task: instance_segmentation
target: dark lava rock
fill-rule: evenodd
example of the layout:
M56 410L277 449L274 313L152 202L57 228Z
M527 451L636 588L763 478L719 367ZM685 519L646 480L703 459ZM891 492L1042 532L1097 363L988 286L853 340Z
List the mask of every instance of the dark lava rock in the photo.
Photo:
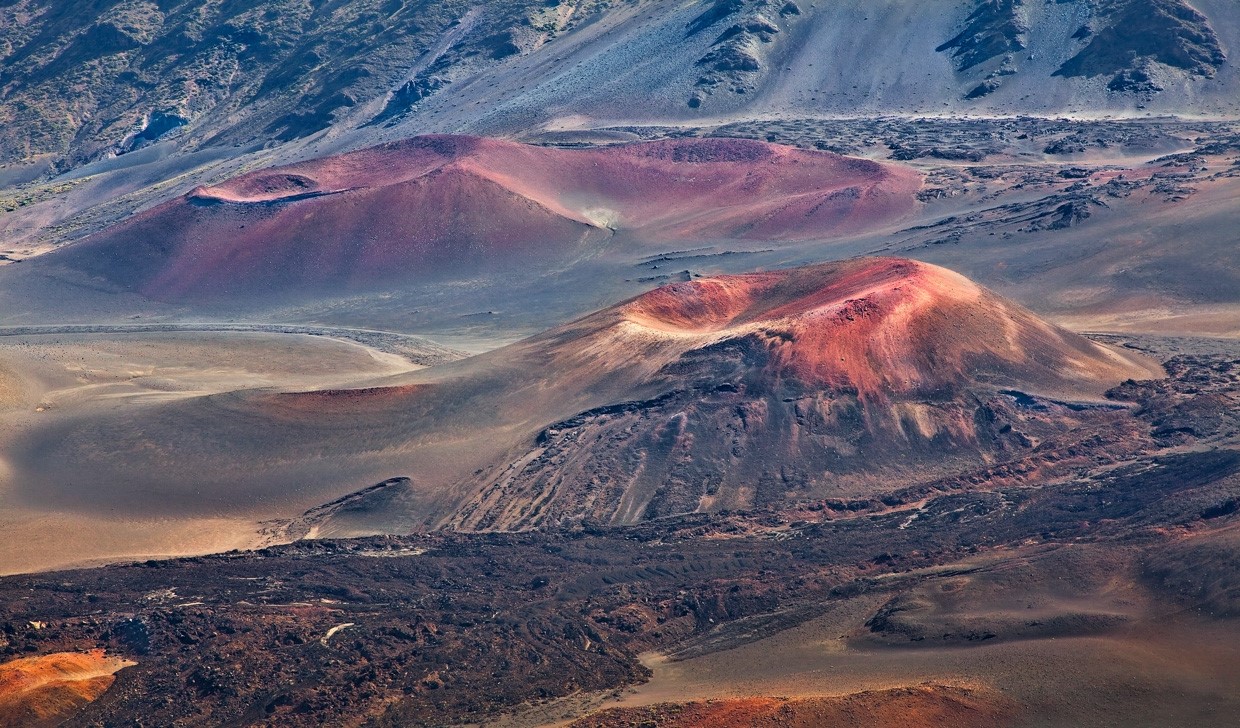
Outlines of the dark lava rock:
M1148 62L1156 62L1198 76L1210 77L1226 59L1215 33L1206 17L1181 0L1113 0L1103 5L1102 20L1106 25L1092 34L1089 44L1054 73L1065 77L1112 75L1111 90L1127 92L1159 90L1150 79L1145 67Z
M761 65L758 59L739 44L730 42L713 50L697 62L697 65L706 67L718 72L731 72L736 71L751 72L760 70Z
M690 23L687 29L687 36L695 35L741 10L745 5L744 0L715 0L711 7L696 17Z
M147 621L141 617L134 617L123 621L115 626L114 632L119 642L136 654L143 655L150 653L151 643L151 630Z
M1113 91L1135 93L1155 93L1164 89L1151 78L1147 68L1133 68L1120 71L1108 84L1108 89Z
M936 52L950 52L959 70L964 71L997 57L1026 48L1025 35L1028 30L1018 13L1022 0L984 0L968 18L964 29L955 37L937 47Z
M983 97L995 91L1000 85L998 81L994 79L988 79L979 84L966 95L966 99L974 99Z

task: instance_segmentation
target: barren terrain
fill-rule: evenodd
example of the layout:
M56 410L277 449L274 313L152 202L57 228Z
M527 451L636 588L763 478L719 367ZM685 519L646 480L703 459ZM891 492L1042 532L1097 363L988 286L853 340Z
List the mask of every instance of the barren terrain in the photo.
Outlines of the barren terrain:
M299 388L329 386L367 376L380 377L420 368L406 358L337 339L290 334L223 332L104 332L94 333L14 333L0 337L0 381L5 388L0 436L7 441L28 429L105 411L125 419L159 404L243 389ZM25 499L6 460L0 460L0 522L6 535L1 570L8 573L124 556L194 553L255 543L256 519L229 515L226 508L206 508L190 518L171 518L169 510L155 516L140 509L50 510ZM76 488L98 489L99 480L75 478ZM137 497L148 503L155 494L148 490Z
M107 723L140 712L160 722L316 725L360 720L373 725L440 725L472 721L490 725L605 724L654 718L676 726L677 716L745 710L752 721L773 710L779 717L900 715L918 726L964 714L1012 725L1108 725L1118 717L1132 725L1228 725L1236 709L1235 485L1240 473L1234 408L1210 409L1217 397L1235 397L1235 354L1198 340L1195 353L1167 363L1173 376L1144 408L1161 429L1162 453L1085 467L1035 485L970 478L918 494L874 501L810 500L725 514L680 516L617 529L591 525L549 532L470 534L437 533L352 540L312 540L250 552L9 578L0 583L5 652L13 656L106 648L139 662L118 674L115 686L73 718L75 724Z
M149 381L131 373L114 393L106 383L46 396L44 406L13 425L6 450L13 501L31 515L120 513L139 522L186 519L186 534L198 533L203 518L251 524L317 512L309 522L264 528L276 540L305 535L362 535L434 527L480 530L563 527L586 520L625 524L696 511L710 512L813 497L872 497L990 465L1033 458L1018 469L1018 478L1063 468L1038 454L1096 434L1112 444L1115 456L1152 447L1130 404L1102 396L1121 381L1163 376L1156 359L1073 335L941 268L895 259L863 259L772 273L704 279L669 286L507 347L417 371L409 361L351 346L358 356L378 357L391 368L360 369L337 381L291 375L248 382L238 371L214 373L230 386L199 384L196 391L127 392ZM81 558L103 558L111 548L64 543ZM349 495L349 508L311 509ZM314 359L287 359L298 366L329 366ZM177 550L178 528L168 528L169 549ZM778 463L755 456L780 452ZM237 545L232 529L221 545Z
M699 726L1233 726L1240 711L1240 9L1233 0L173 0L0 0L0 726L680 727Z
M106 655L102 650L91 650L83 653L57 653L9 661L0 666L0 719L7 725L36 726L51 726L58 725L104 693L115 681L114 675L118 670L133 666L134 662Z

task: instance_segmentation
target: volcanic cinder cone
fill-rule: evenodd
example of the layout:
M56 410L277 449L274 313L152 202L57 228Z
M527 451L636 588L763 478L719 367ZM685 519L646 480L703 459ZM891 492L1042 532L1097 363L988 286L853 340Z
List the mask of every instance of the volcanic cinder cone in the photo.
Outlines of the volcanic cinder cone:
M1042 444L1084 426L1108 442L1140 429L1123 405L1104 399L1103 392L1126 379L1160 376L1160 370L1134 354L1112 349L1046 323L1027 310L939 267L901 259L861 259L785 270L708 278L670 285L486 354L350 389L298 392L240 392L151 404L138 419L130 411L102 411L42 427L6 453L29 500L85 508L176 508L178 512L261 512L336 503L300 525L317 534L342 535L423 528L518 529L591 520L626 524L667 515L838 496L871 498L915 484L1026 457ZM399 484L333 502L351 490L399 476Z
M51 260L151 298L168 301L349 290L529 268L558 269L577 260L658 241L660 245L717 240L805 240L865 230L893 222L912 210L921 176L905 167L740 139L683 139L588 149L556 149L474 137L426 136L355 152L247 174L213 187L203 187L101 232Z
M698 510L748 506L815 494L870 495L1027 451L1042 439L1086 422L1127 417L1122 408L1101 398L1103 391L1125 379L1158 376L1157 367L1059 328L946 269L903 259L863 259L788 270L712 278L666 286L574 323L526 345L543 347L553 371L578 381L591 381L599 368L640 382L657 396L588 410L544 429L531 446L512 455L489 475L490 485L453 519L455 525L476 528L519 528L585 517L618 523Z

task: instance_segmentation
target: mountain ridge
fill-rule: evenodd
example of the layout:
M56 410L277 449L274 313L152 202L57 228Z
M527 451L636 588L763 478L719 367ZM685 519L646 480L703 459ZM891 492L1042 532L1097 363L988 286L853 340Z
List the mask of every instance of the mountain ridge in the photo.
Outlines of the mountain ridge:
M1240 46L1240 19L1223 0L1082 0L1045 4L1014 0L936 0L920 4L843 2L824 5L728 0L680 4L665 0L564 0L552 6L530 0L512 4L429 3L418 0L265 0L254 6L228 2L197 10L182 0L157 5L143 0L15 0L0 9L0 122L0 165L27 165L35 176L159 144L178 150L237 147L240 154L257 137L278 144L325 138L356 148L403 136L433 132L511 135L550 125L599 125L842 113L926 114L947 110L986 115L1098 113L1240 114L1235 99L1240 81L1227 50Z

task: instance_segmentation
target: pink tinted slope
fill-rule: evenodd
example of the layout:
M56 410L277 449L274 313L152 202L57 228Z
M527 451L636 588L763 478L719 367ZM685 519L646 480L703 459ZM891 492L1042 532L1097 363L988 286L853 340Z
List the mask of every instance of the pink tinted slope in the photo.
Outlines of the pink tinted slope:
M386 281L472 273L530 257L565 263L577 256L594 254L619 238L626 245L732 240L794 241L840 236L893 223L913 210L920 177L908 168L740 139L684 139L585 149L555 149L498 140L456 136L425 136L333 157L250 173L215 186L203 187L95 235L70 257L78 265L159 300L194 299L242 292L329 287L351 289Z

